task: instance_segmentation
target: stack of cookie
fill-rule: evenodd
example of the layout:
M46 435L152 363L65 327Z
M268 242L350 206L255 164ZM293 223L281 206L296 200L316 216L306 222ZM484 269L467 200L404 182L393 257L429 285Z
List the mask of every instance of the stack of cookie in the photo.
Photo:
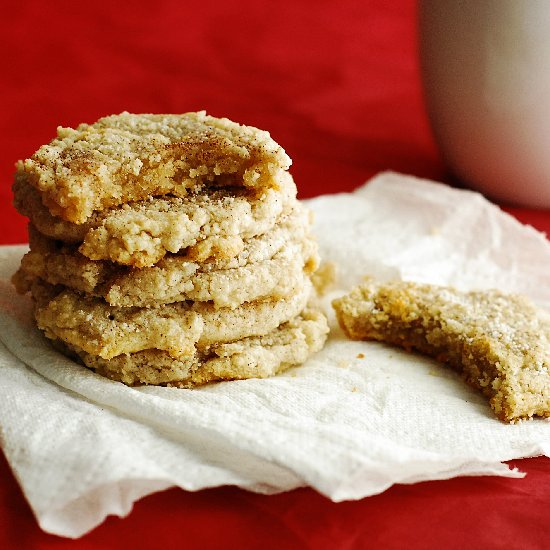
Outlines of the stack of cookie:
M57 138L18 165L13 188L16 208L30 218L29 233L30 248L13 280L18 292L33 294L37 326L64 351L101 374L128 384L158 384L188 387L216 380L265 377L302 362L323 346L328 330L324 315L308 305L312 293L311 276L318 266L317 247L311 236L309 214L296 198L296 187L288 171L290 159L268 133L198 112L181 115L134 115L126 113L101 119L93 125L82 124L75 129L59 128Z

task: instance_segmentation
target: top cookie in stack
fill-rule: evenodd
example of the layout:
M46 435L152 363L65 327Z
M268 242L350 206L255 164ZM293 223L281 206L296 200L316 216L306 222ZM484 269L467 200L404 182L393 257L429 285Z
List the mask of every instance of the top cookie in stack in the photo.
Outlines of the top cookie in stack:
M268 133L200 112L181 115L135 115L126 113L101 119L93 125L83 124L74 129L59 128L57 138L18 165L13 188L16 208L30 219L29 232L30 248L13 280L17 290L33 294L37 324L56 345L99 373L128 384L161 384L191 386L217 380L268 376L304 360L323 345L327 331L326 318L307 304L312 294L310 278L318 266L317 248L310 234L310 215L296 198L296 187L288 171L290 159Z
M166 195L181 197L207 183L223 187L237 186L259 190L278 187L281 176L290 167L291 161L284 151L266 132L198 112L181 115L135 115L127 113L103 118L92 125L82 124L75 129L58 128L58 138L40 148L31 158L19 163L18 173L41 193L41 199L53 215L77 224L85 223L95 212L133 201Z

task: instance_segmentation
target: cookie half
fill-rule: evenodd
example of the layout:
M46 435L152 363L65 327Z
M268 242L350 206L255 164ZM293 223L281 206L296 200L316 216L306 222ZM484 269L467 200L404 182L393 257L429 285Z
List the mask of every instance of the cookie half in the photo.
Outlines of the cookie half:
M424 353L460 371L467 383L478 389L489 398L492 409L501 420L511 422L535 416L550 417L550 315L523 296L509 295L495 290L462 292L452 288L406 282L377 283L371 280L352 290L350 294L333 302L339 323L350 338L381 341Z

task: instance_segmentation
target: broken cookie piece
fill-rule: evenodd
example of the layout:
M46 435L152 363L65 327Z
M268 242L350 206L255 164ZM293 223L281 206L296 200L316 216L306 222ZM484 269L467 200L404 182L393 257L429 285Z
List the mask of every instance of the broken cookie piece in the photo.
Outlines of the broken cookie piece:
M369 280L333 303L338 320L348 337L358 340L375 340L421 352L449 365L462 373L466 382L479 390L489 398L492 409L501 420L511 422L536 416L550 417L550 314L536 306L526 297L506 294L496 290L462 292L453 288L399 281L384 283Z

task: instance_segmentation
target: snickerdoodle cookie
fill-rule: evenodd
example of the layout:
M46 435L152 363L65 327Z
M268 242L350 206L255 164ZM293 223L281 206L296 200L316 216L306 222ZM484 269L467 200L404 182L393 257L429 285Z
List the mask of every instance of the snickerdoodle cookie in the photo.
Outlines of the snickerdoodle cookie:
M124 113L103 118L92 124L81 124L76 129L58 127L56 139L41 147L28 159L17 163L18 176L41 192L42 201L53 215L78 224L84 223L96 211L118 206L126 203L169 194L180 197L207 184L225 187L241 186L257 189L277 186L279 174L289 168L291 161L282 148L264 131L238 124L227 119L209 116L204 112L193 112L179 115L135 114Z
M272 231L245 241L243 250L235 257L212 259L201 262L191 259L185 255L171 255L165 257L153 266L140 269L131 269L105 261L92 261L78 252L74 246L47 238L30 225L29 229L30 251L24 257L13 281L18 291L22 293L29 291L36 277L54 285L62 285L77 291L104 298L111 306L151 306L187 300L211 301L218 307L236 307L245 302L263 299L277 299L292 295L303 282L304 272L310 274L316 271L318 264L317 244L309 234L308 212L301 208Z
M14 186L15 207L24 215L28 216L35 227L42 233L57 240L80 243L80 253L93 260L108 260L120 264L141 267L154 265L168 253L175 253L192 248L197 259L205 259L212 256L230 257L238 254L243 247L243 240L268 232L296 207L296 187L290 174L285 173L280 176L279 189L270 188L259 192L242 187L202 189L200 193L191 193L184 197L170 197L154 198L124 204L120 207L94 212L85 224L77 224L52 216L42 203L40 195L28 184L16 179Z
M164 385L180 387L193 387L216 381L255 378L265 378L276 374L292 366L302 364L313 354L323 347L329 329L324 314L312 309L305 309L302 313L263 336L248 337L232 343L218 343L207 346L191 354L175 357L164 351L152 349L134 353L119 355L111 359L106 359L87 353L75 346L62 344L63 348L68 349L87 366L102 375L129 385Z
M382 341L429 355L460 371L467 383L478 389L489 398L492 409L501 420L511 422L535 416L550 417L550 315L523 296L505 294L495 290L462 292L452 288L408 282L379 283L369 280L333 303L340 324L349 338Z

